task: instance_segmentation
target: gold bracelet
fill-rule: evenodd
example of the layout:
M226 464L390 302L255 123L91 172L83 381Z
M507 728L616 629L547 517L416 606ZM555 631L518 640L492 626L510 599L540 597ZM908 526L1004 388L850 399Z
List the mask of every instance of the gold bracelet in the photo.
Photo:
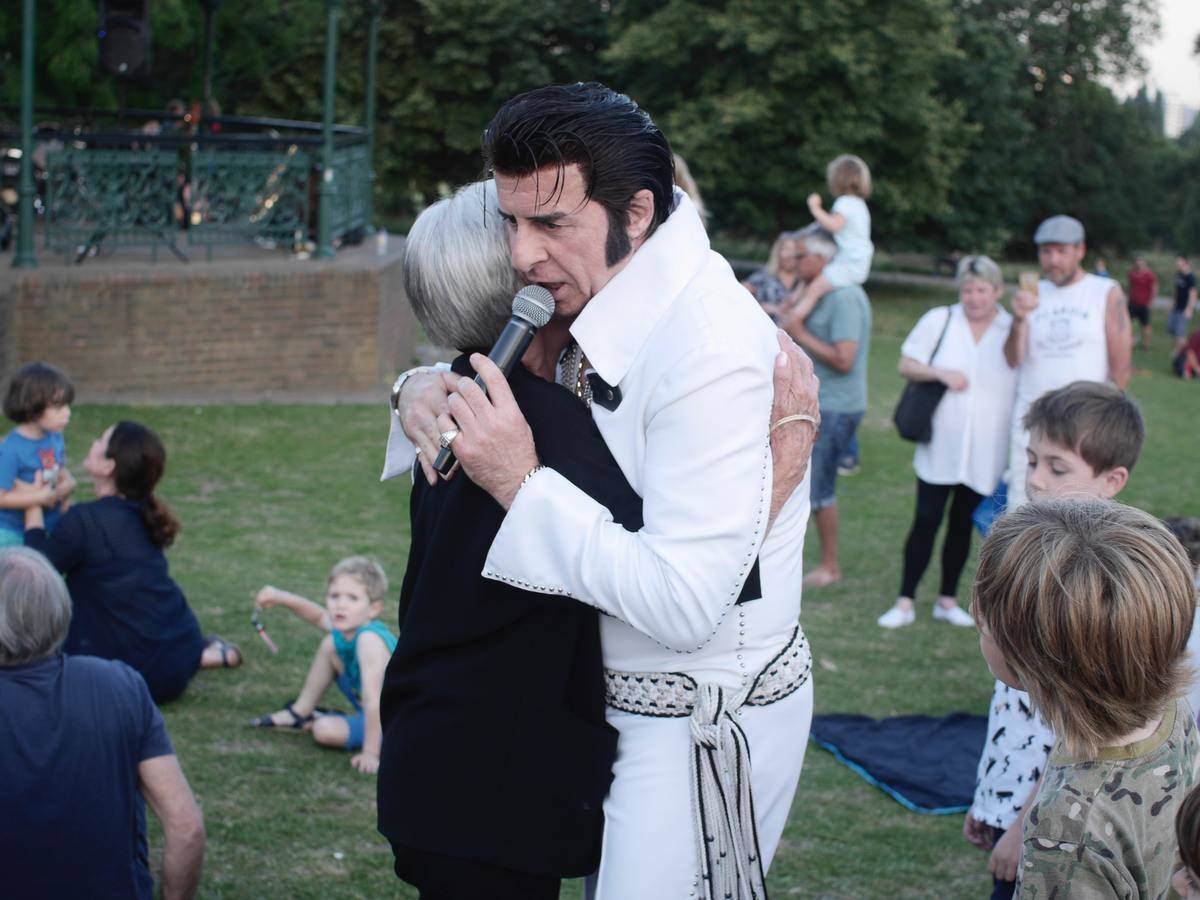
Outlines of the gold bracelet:
M818 432L820 427L818 419L810 415L804 414L795 414L783 417L769 426L769 434L774 432L777 428L785 424L797 421L811 423Z

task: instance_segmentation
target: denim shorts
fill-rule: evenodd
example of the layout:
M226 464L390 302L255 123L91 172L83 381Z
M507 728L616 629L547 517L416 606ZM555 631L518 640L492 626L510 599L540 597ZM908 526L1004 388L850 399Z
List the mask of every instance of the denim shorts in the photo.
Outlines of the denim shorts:
M1184 310L1175 309L1170 312L1168 323L1168 331L1172 336L1181 338L1186 336L1188 321L1184 314Z
M355 714L335 713L346 720L349 729L345 749L350 750L357 750L362 748L365 732L365 719L362 706L354 691L348 675L342 672L336 679L336 684L355 709Z
M821 410L821 429L812 450L811 464L811 508L817 511L833 504L836 500L835 492L838 461L848 455L858 426L863 416L863 412L851 413L836 412Z

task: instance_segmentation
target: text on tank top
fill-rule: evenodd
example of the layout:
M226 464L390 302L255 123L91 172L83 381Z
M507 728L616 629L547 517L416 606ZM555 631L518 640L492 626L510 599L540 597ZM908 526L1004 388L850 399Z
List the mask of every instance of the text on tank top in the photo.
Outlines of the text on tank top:
M1045 393L1077 380L1104 382L1109 378L1105 317L1108 293L1116 283L1110 279L1086 273L1081 280L1061 289L1046 279L1039 282L1039 307L1029 316L1028 351L1019 371L1018 380L1018 402L1027 405Z

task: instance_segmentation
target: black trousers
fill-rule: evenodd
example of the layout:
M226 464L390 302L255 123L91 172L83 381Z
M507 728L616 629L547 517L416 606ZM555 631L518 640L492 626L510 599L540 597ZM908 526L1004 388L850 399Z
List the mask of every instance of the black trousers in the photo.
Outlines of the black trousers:
M942 521L948 499L953 495L942 553L942 563L940 595L954 596L969 554L972 529L972 514L984 497L964 485L932 485L917 478L915 517L904 547L904 562L900 596L914 598L917 585L929 564L936 535Z
M418 888L420 900L558 900L561 884L561 879L520 872L483 862L424 851L393 844L395 871L400 879Z

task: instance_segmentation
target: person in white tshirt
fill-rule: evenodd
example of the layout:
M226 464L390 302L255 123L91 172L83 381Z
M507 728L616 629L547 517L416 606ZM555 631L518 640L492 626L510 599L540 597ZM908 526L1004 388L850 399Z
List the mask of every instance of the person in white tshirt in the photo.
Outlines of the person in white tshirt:
M1011 316L997 303L1005 290L1000 268L987 256L966 256L958 266L960 303L927 311L908 336L901 348L900 374L913 381L938 381L948 387L933 413L931 441L917 444L913 463L918 484L914 520L904 546L904 563L899 598L876 622L883 628L899 628L915 622L914 598L933 551L934 541L949 503L949 517L942 551L940 583L932 617L958 626L973 627L972 617L956 602L958 582L968 558L973 527L972 514L982 498L993 493L1007 465L1010 423L1015 393L1016 374L1007 364L1002 350L1011 326Z
M1082 262L1086 253L1084 225L1070 216L1058 215L1041 222L1034 236L1042 275L1035 292L1022 288L1014 297L1012 326L1004 350L1009 365L1017 370L1017 397L1013 413L1007 478L1008 504L1012 508L1026 501L1025 483L1028 436L1022 421L1030 405L1045 393L1077 380L1109 382L1124 390L1132 374L1132 330L1125 297L1115 280L1083 272Z

